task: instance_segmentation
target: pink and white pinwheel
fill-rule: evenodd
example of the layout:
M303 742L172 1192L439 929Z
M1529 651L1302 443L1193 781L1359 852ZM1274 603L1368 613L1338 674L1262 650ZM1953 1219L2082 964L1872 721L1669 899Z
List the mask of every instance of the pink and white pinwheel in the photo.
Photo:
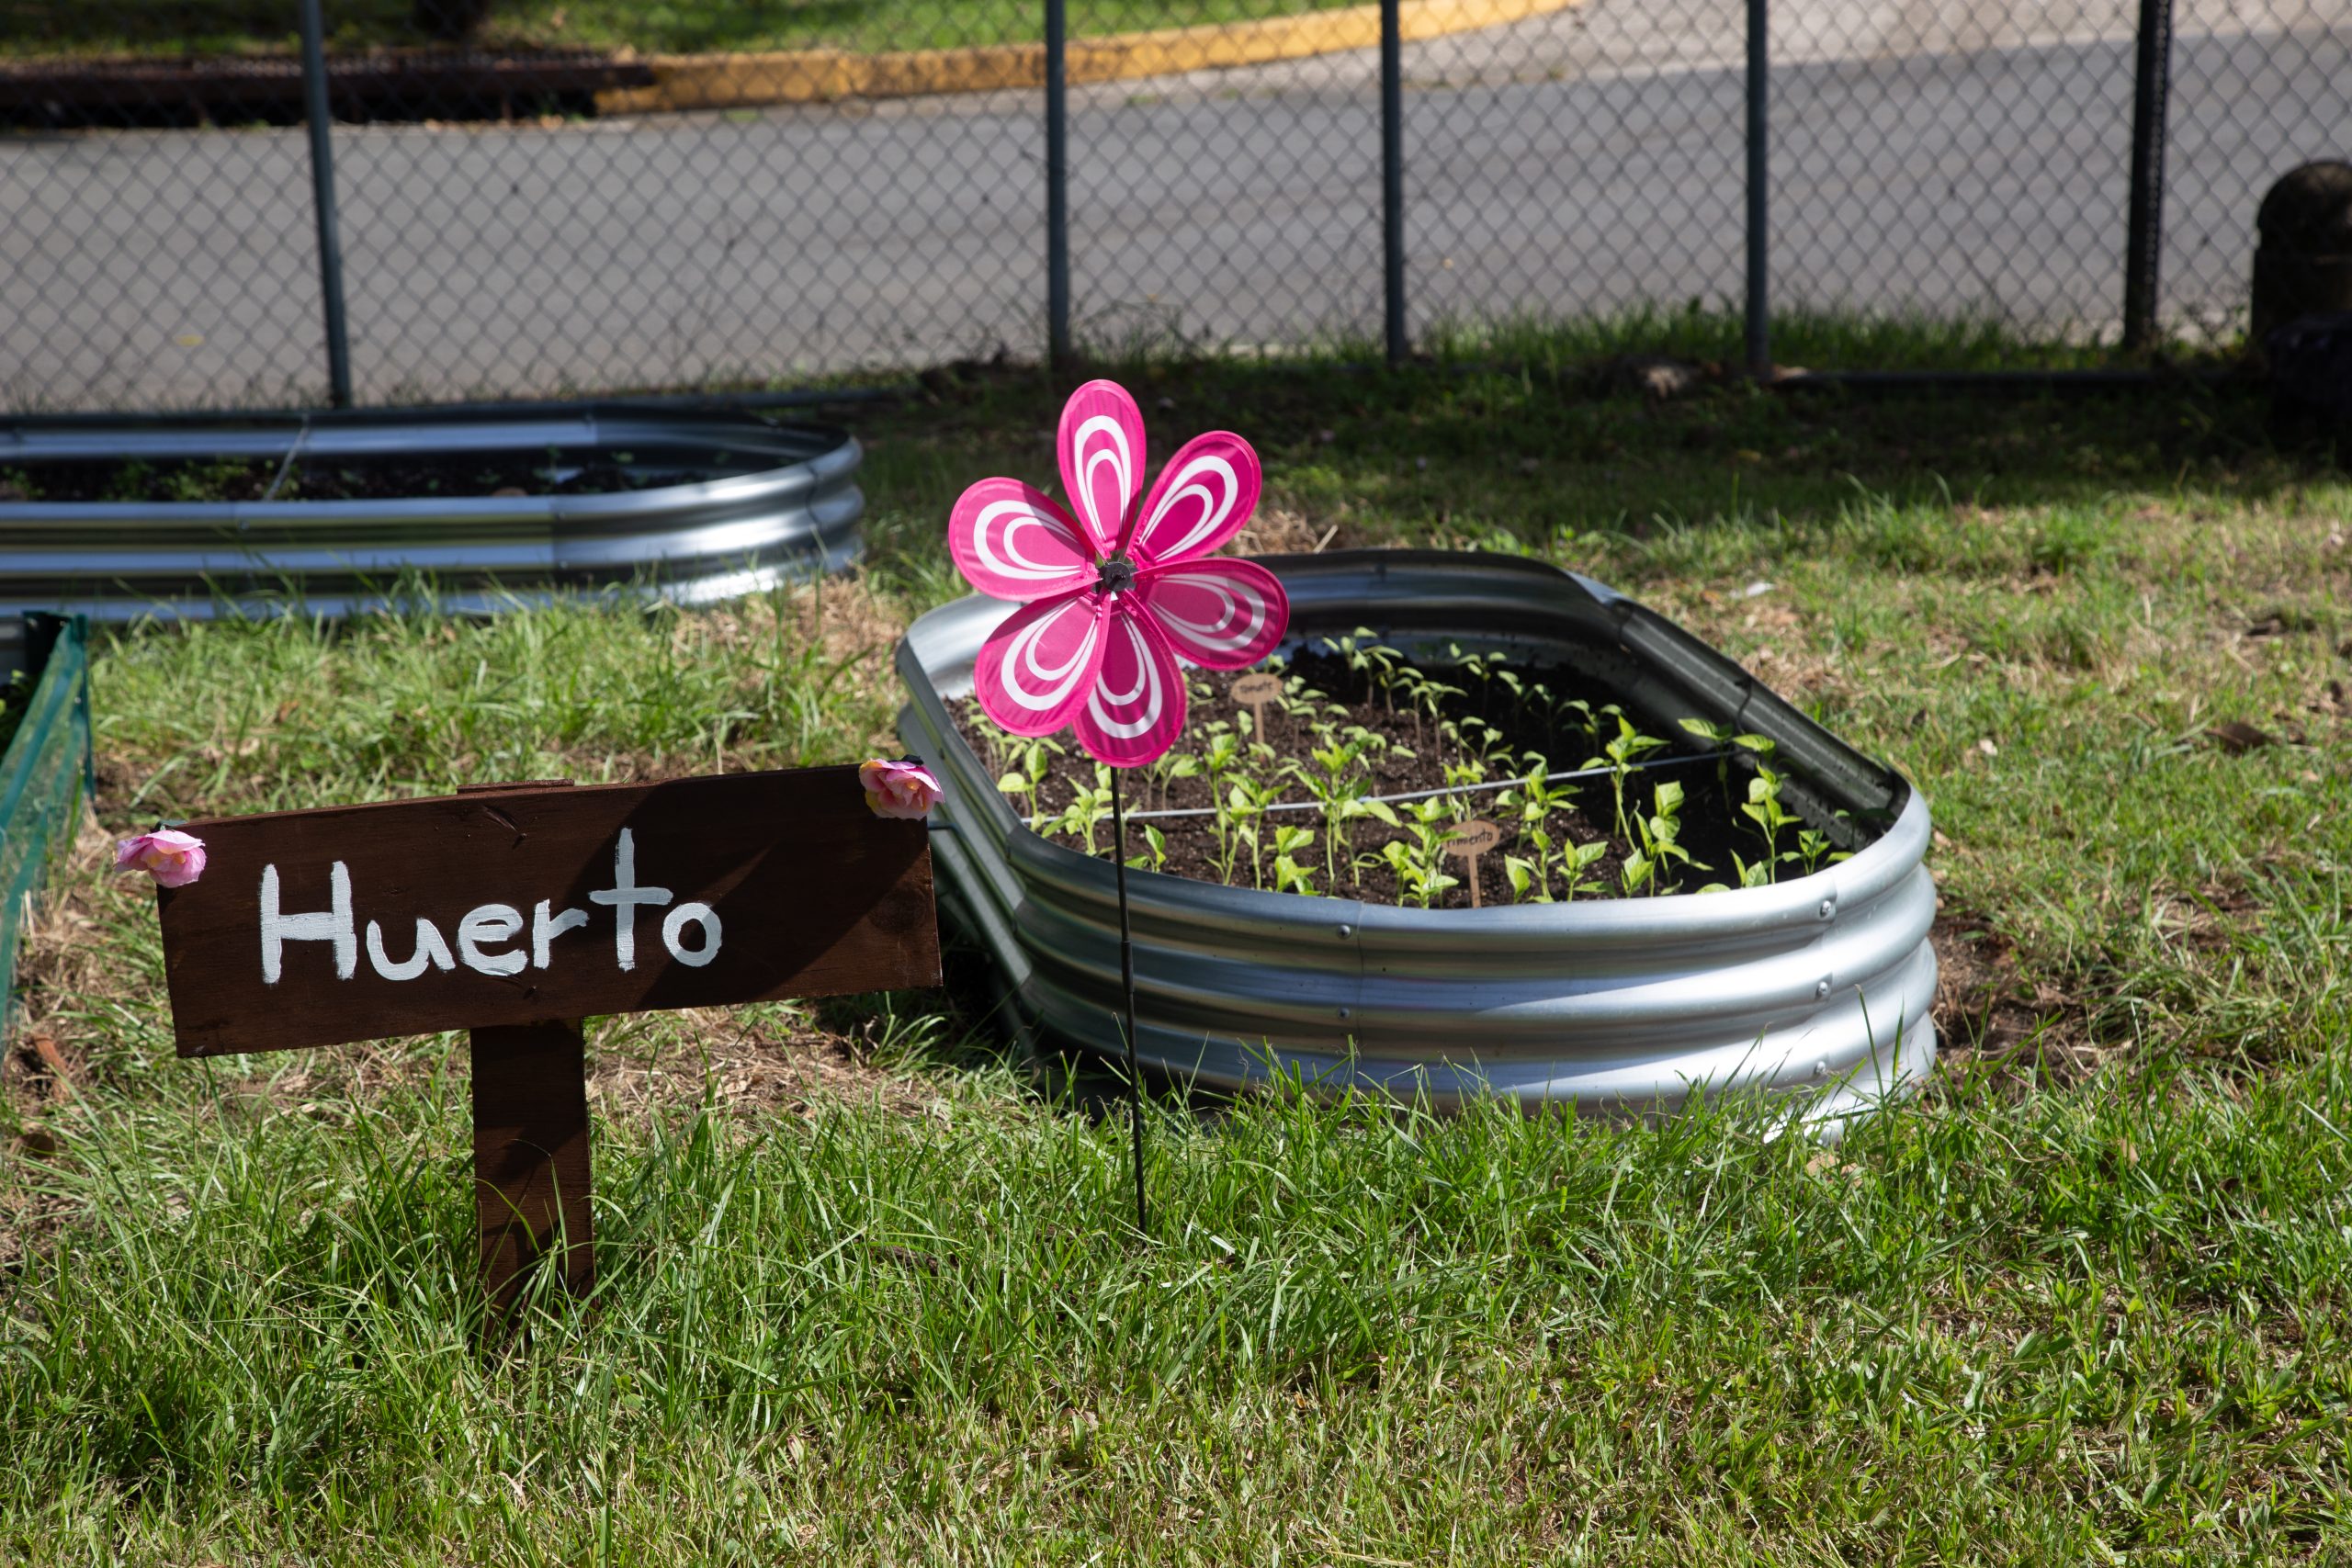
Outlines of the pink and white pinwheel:
M1008 478L985 479L965 491L951 513L948 542L965 577L983 593L1023 604L986 640L976 671L976 694L989 716L1012 735L1040 737L1074 723L1080 744L1094 759L1122 769L1148 763L1164 753L1182 730L1188 703L1182 664L1238 670L1271 653L1288 626L1287 597L1273 574L1250 561L1209 558L1245 525L1261 492L1261 464L1246 440L1221 430L1199 435L1181 447L1144 495L1145 431L1135 400L1116 383L1095 379L1074 391L1061 415L1057 447L1068 508L1026 483Z

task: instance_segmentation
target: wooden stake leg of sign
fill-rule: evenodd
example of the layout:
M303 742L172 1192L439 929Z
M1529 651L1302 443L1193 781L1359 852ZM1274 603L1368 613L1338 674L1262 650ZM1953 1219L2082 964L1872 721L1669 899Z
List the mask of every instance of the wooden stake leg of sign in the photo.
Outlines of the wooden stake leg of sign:
M583 1036L579 1021L558 1021L472 1030L474 1150L480 1272L486 1295L497 1310L509 1307L528 1281L530 1272L560 1246L560 1255L551 1262L567 1290L583 1293L594 1279L589 1123L585 1091Z

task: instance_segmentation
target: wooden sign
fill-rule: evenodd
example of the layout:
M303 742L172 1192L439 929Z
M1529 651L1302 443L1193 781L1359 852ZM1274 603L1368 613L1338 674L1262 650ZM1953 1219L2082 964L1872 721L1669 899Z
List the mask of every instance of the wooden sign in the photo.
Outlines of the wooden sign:
M1478 858L1495 848L1502 837L1500 827L1488 819L1473 818L1458 824L1447 836L1446 853L1466 862L1464 878L1469 886L1473 908L1483 907L1478 876Z
M1251 708L1253 715L1253 739L1265 740L1265 710L1268 704L1280 698L1283 694L1283 682L1276 675L1261 671L1242 676L1233 683L1229 693L1235 702Z
M873 815L854 766L583 787L560 783L472 788L451 796L187 823L208 847L203 876L157 896L177 1050L183 1057L302 1047L458 1028L472 1030L480 1258L487 1289L504 1302L560 1230L569 1249L560 1272L575 1287L591 1278L588 1137L580 1020L588 1016L936 985L939 961L925 823Z

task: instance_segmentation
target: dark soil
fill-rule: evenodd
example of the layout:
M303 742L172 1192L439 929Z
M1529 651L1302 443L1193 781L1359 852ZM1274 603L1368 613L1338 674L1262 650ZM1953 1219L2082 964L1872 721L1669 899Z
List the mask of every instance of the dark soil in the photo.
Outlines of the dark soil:
M1669 744L1650 756L1689 760L1632 773L1626 783L1627 813L1648 808L1658 783L1679 781L1686 792L1679 840L1701 864L1666 869L1664 880L1686 892L1716 881L1736 884L1732 851L1753 862L1765 848L1759 830L1736 809L1747 797L1747 759L1732 758L1720 783L1710 744L1676 728L1670 734L1646 728ZM1363 674L1329 653L1304 653L1286 670L1325 698L1316 717L1373 730L1413 753L1368 759L1372 795L1444 787L1447 766L1475 757L1455 731L1381 695ZM1476 716L1500 732L1512 754L1489 762L1486 776L1498 782L1525 775L1530 750L1542 755L1555 775L1580 768L1600 749L1573 719L1564 728L1533 704L1516 702L1506 689L1451 670L1432 671L1466 693L1447 702L1446 716L1455 724ZM1234 886L1272 887L1272 825L1310 828L1317 838L1295 858L1313 868L1316 891L1373 902L1410 902L1388 864L1370 858L1390 840L1415 837L1373 819L1354 822L1336 858L1336 879L1325 876L1324 814L1313 809L1268 814L1261 829L1264 882L1254 881L1247 847L1234 858ZM1544 824L1555 845L1549 887L1555 900L1569 896L1556 856L1562 835L1578 844L1606 840L1609 850L1581 874L1601 887L1576 897L1622 897L1621 871L1632 845L1617 838L1611 781L1598 777L1568 781L1576 797ZM1495 822L1502 840L1477 860L1480 903L1488 907L1517 903L1504 859L1534 852L1516 808L1498 806L1499 788L1456 796L1457 815ZM1165 834L1168 874L1221 882L1215 818L1201 817L1147 819ZM1216 722L1240 728L1245 711L1228 694L1242 673L1193 671L1186 741L1170 753L1200 755ZM1159 768L1132 769L1122 778L1129 811L1207 807L1213 797L1206 775L1171 779ZM1266 742L1277 755L1257 754L1246 770L1261 784L1295 759L1312 771L1313 719L1283 712L1280 704L1268 706ZM1034 807L1015 796L1017 808L1052 816L1071 803L1073 780L1091 784L1093 762L1072 744L1053 763ZM999 774L1014 769L1014 742L967 701L956 716L967 742ZM1584 696L1596 708L1612 699L1574 670L1514 665L1522 682ZM1445 869L1461 882L1437 896L1432 908L1471 908L1465 863L1449 857ZM1129 822L1128 855L1146 851L1141 821ZM1096 853L1112 852L1108 817L1095 829ZM1309 801L1310 794L1294 780L1281 792L1283 800ZM1793 848L1792 829L1782 833L1781 848ZM1329 712L1333 701L1346 708L1344 719Z
M297 462L279 479L280 459L150 462L57 462L0 469L0 502L197 502L343 500L615 493L704 480L717 476L713 468L648 453L643 461L622 462L601 457L577 461L560 452L472 453L455 459L401 457Z

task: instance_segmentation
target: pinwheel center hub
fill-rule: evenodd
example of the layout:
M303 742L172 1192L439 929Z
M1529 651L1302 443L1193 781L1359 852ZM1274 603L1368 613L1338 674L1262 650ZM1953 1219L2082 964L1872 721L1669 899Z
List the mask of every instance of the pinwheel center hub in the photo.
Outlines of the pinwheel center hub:
M1098 561L1097 591L1105 593L1121 593L1132 591L1136 579L1136 566L1129 558L1120 556Z

